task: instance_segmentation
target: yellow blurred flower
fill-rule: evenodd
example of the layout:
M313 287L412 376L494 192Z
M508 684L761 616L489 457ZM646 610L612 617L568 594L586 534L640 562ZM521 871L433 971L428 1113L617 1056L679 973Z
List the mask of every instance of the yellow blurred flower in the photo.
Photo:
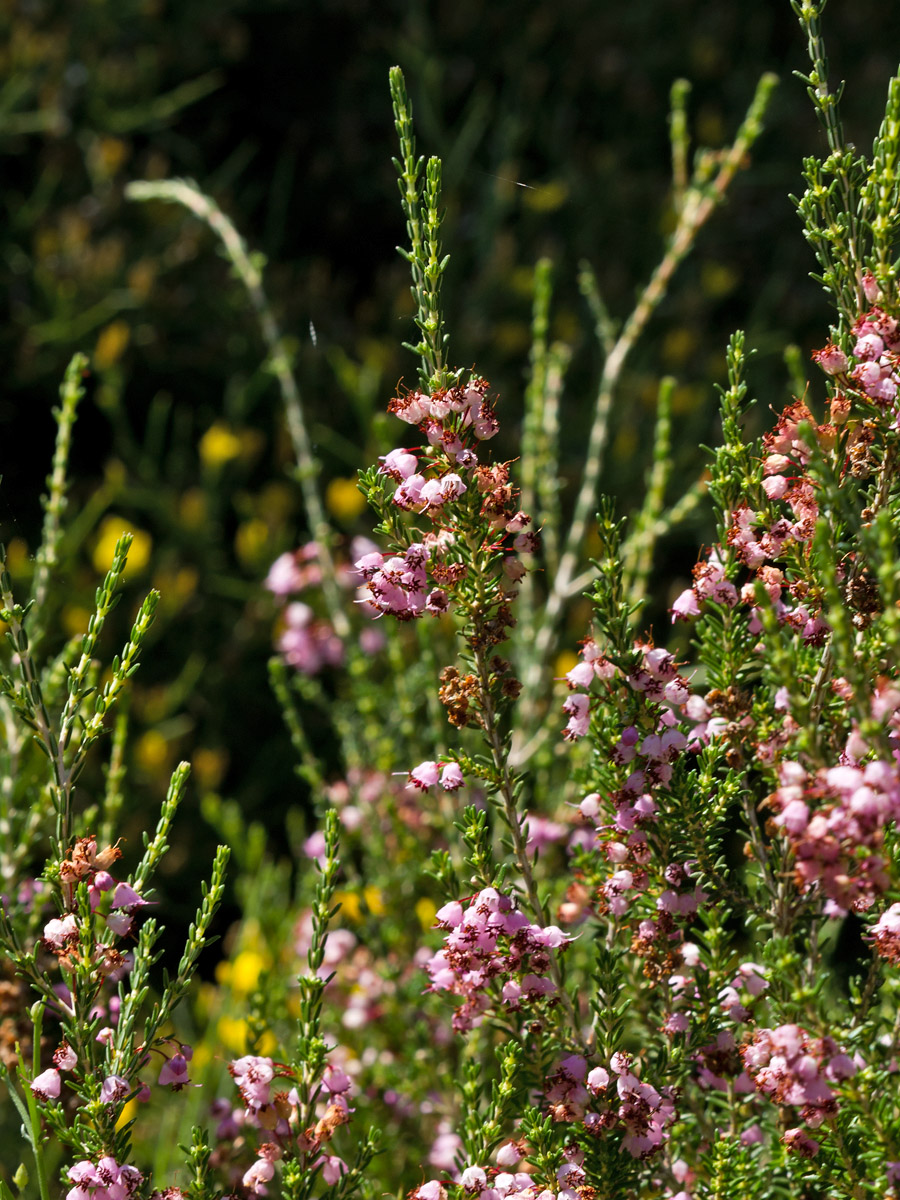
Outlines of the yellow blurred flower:
M338 519L349 523L357 517L366 507L366 500L358 488L356 478L349 478L339 477L331 480L327 486L325 498L328 511Z
M123 1107L115 1126L116 1131L121 1129L137 1115L138 1107L138 1103L136 1099L130 1099Z
M271 525L281 524L291 513L295 505L295 498L294 489L289 485L283 482L272 482L265 485L260 491L258 501L258 512Z
M198 747L192 755L192 769L198 785L202 790L213 790L220 784L228 764L228 756L224 750L204 747Z
M554 677L561 678L576 666L580 660L579 656L571 650L563 650L556 658L554 664Z
M124 320L115 320L105 327L98 336L93 359L96 370L101 371L109 369L118 361L130 342L130 328Z
M539 212L550 212L560 207L568 198L569 192L568 185L562 180L554 180L547 183L530 187L524 191L524 203L530 208Z
M266 522L258 518L253 518L240 524L235 536L235 548L237 556L242 565L252 567L258 566L265 562L271 557L269 548L270 536L270 530Z
M65 605L62 611L61 619L64 630L69 637L86 633L91 613L85 608L75 605Z
M222 1016L217 1024L216 1031L220 1042L227 1048L238 1054L244 1054L247 1042L247 1022L243 1019L238 1019L227 1016ZM270 1055L278 1049L278 1041L271 1031L267 1031L262 1035L256 1052L263 1055Z
M149 534L130 525L129 521L110 513L104 519L100 526L95 543L92 558L95 569L102 573L108 570L112 562L117 542L122 533L130 532L134 535L123 575L127 578L140 573L149 561L152 544L152 540Z
M415 911L421 927L425 931L429 930L433 927L437 909L437 907L431 899L423 897L416 902Z
M201 461L206 467L217 468L240 455L242 450L242 443L241 439L230 426L222 422L215 422L201 437L198 448Z
M334 904L340 904L339 918L346 921L355 922L359 921L361 917L361 905L359 895L349 891L339 890L334 893Z
M195 992L195 1005L197 1013L207 1018L218 1005L220 990L211 982L202 982L197 985Z
M171 612L181 610L196 590L199 580L199 573L194 566L182 566L175 568L164 568L155 573L152 582L152 587L160 593L160 602L162 611Z
M128 144L120 138L106 136L99 139L95 149L97 163L108 177L113 175L125 161L129 152Z
M727 295L736 288L740 280L739 273L731 266L725 263L705 262L701 268L701 286L704 294L718 300Z
M386 910L383 900L381 890L372 884L363 889L363 896L369 911L373 915L378 916L383 915Z
M139 260L130 267L127 276L128 288L140 299L146 299L151 291L157 272L156 265L152 259L144 258Z
M227 1048L236 1053L243 1053L246 1043L247 1021L224 1015L218 1021L216 1030L219 1041Z
M515 353L525 350L530 346L531 338L530 326L523 321L508 321L499 321L495 324L493 338L495 346L505 353Z
M185 491L182 495L179 502L179 519L184 526L191 529L200 529L206 521L207 513L207 505L205 493L200 488L192 488Z
M707 397L707 390L704 386L696 384L687 384L676 387L672 397L672 410L675 415L682 415L697 410Z
M245 994L250 992L256 987L261 972L266 965L264 958L258 952L246 950L237 955L233 963L231 977L231 986L234 993Z
M668 331L663 340L662 347L663 358L667 365L672 366L684 365L696 351L698 344L697 332L692 328L685 326L679 326Z
M139 766L149 774L156 773L167 766L171 755L170 747L168 741L156 730L151 729L145 732L137 741L135 749L135 757Z
M206 1043L202 1042L195 1045L193 1051L193 1056L190 1064L189 1071L191 1078L197 1078L208 1064L213 1060L213 1051Z
M29 556L27 543L21 537L13 537L6 545L6 557L7 567L11 575L17 575L27 566Z

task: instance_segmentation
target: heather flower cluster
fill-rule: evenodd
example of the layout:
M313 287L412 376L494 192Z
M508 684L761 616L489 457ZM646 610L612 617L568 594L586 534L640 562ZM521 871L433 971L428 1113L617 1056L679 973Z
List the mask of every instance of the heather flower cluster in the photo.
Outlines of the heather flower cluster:
M692 694L671 653L640 641L634 644L634 661L627 673L606 660L591 637L581 646L581 662L566 675L572 693L563 708L571 714L564 736L568 741L585 736L589 730L592 693L588 690L594 680L600 681L600 691L593 694L595 703L615 695L615 689L624 683L638 704L634 720L623 727L609 748L609 764L616 768L630 768L618 787L586 795L579 804L580 816L595 835L589 845L598 850L614 869L595 894L593 908L621 918L634 898L650 887L652 852L648 832L658 820L659 804L655 794L664 793L672 781L675 764L686 755L693 755L728 725L724 718L714 717L706 701ZM706 896L702 889L691 882L691 863L666 862L656 868L661 888L655 902L663 926L651 918L642 922L640 938L648 947L660 934L666 942L672 935L671 917L692 917Z
M802 1120L808 1129L816 1129L824 1122L834 1118L839 1108L837 1087L856 1073L857 1065L831 1037L815 1038L798 1025L786 1024L773 1029L757 1029L749 1042L741 1048L741 1057L757 1089L784 1108L799 1108ZM812 1157L819 1151L820 1144L799 1128L791 1128L783 1136L783 1140L790 1149L805 1157Z
M300 601L292 601L283 608L283 627L276 640L276 647L289 665L304 674L316 676L324 667L339 667L344 661L344 646L333 628L326 620L317 618L310 606Z
M113 1157L107 1155L100 1158L96 1164L82 1159L67 1170L67 1178L74 1185L66 1194L66 1200L126 1200L135 1194L143 1181L143 1176L134 1166L126 1165L119 1166Z
M779 786L770 798L774 824L784 831L793 853L797 886L805 893L816 889L825 899L824 912L830 916L843 915L849 910L865 912L890 885L889 863L885 849L885 835L900 820L900 779L896 763L876 760L858 766L842 765L810 773L797 762L785 761L779 767Z
M467 902L451 901L437 912L438 927L448 930L443 946L425 965L430 978L429 990L447 992L462 998L463 1003L454 1009L453 1028L459 1033L478 1027L487 1014L499 1006L507 1011L518 1011L524 1006L530 1008L542 1001L556 1003L557 986L548 975L551 962L550 951L563 948L570 939L556 926L541 927L531 922L515 905L511 897L491 888L485 888Z
M672 1088L659 1089L640 1079L638 1066L631 1054L621 1051L612 1054L608 1070L598 1065L589 1070L587 1061L581 1055L572 1055L562 1060L548 1078L545 1094L550 1114L556 1122L579 1123L590 1137L621 1136L620 1149L636 1159L650 1158L660 1150L677 1115Z
M677 598L671 609L673 618L689 619L699 615L708 600L731 609L741 606L749 613L748 632L758 634L763 630L758 611L757 580L764 590L766 598L779 623L797 631L806 644L821 645L828 631L819 602L799 571L785 569L804 553L814 533L819 512L814 484L806 473L811 452L800 431L806 427L822 453L833 453L838 438L835 424L817 425L805 402L797 401L783 410L774 429L763 436L763 477L756 505L744 501L732 511L726 550L715 545L694 568L694 584ZM730 557L754 573L740 588L728 578L728 561Z
M376 476L366 480L373 501L386 481L397 485L389 496L385 494L384 527L398 534L397 515L408 514L412 539L391 555L374 550L355 561L368 589L368 602L379 612L409 621L425 615L440 616L448 611L451 597L475 574L496 573L495 560L502 570L494 582L496 641L502 641L511 622L506 606L516 593L507 589L525 573L516 553L533 553L538 543L529 516L515 508L516 491L510 480L508 464L487 465L478 457L481 444L496 435L499 425L487 381L473 376L466 385L461 382L426 393L418 389L397 395L387 410L425 435L426 444L414 449L397 448L382 457ZM478 555L488 554L487 562L473 560Z
M346 648L331 620L318 614L315 608L323 580L319 546L311 541L295 551L282 553L272 564L263 584L280 605L275 646L286 663L303 675L316 676L327 668L340 668L345 662ZM356 636L360 648L367 654L374 654L383 647L384 639L367 621ZM364 583L360 573L346 562L337 567L337 583L345 590L360 589ZM361 536L352 540L349 551L352 561L374 550L374 544ZM367 616L376 616L370 605L363 603L358 608ZM309 592L315 593L308 603L298 597Z
M853 325L851 332L855 340L852 352L849 356L832 343L813 353L813 358L827 375L833 377L837 383L864 397L886 412L892 412L898 389L898 354L900 350L900 327L896 318L882 308L885 299L874 276L868 272L862 276L862 286L865 297L873 306L869 311L859 316Z
M462 1172L456 1193L474 1200L575 1200L578 1194L573 1187L562 1186L559 1191L537 1186L531 1175L525 1172L512 1172L494 1167L469 1166ZM438 1180L428 1180L409 1193L409 1200L448 1200L448 1188ZM571 1172L568 1163L558 1170L566 1182L570 1181ZM498 1152L498 1162L501 1156ZM577 1184L577 1178L572 1183Z
M276 559L245 621L276 611L278 653L268 669L296 759L296 793L259 819L214 791L218 754L197 755L202 814L235 849L238 914L178 1023L224 891L228 847L220 847L173 974L159 921L147 915L159 861L183 831L173 824L189 767L173 772L155 832L143 831L128 782L127 718L108 719L134 672L157 599L143 602L124 648L105 671L97 642L117 598L131 540L123 536L83 633L67 642L39 620L62 562L65 460L83 358L69 369L31 601L18 605L0 546L0 612L10 647L0 665L4 785L1 791L0 1068L43 1200L62 1182L66 1200L178 1200L217 1196L348 1200L384 1192L418 1200L693 1200L703 1196L900 1195L897 1076L900 973L900 602L896 520L900 507L900 323L893 282L900 200L891 164L900 158L900 79L894 82L872 167L840 146L818 35L819 0L793 0L815 59L809 87L831 145L827 165L809 159L801 212L837 307L831 342L813 356L827 377L802 387L761 438L748 444L745 337L729 340L720 443L706 475L685 492L671 470L671 383L661 386L645 504L620 518L606 496L591 527L607 421L623 365L687 247L759 132L764 86L733 144L687 173L684 90L672 88L675 235L633 314L621 321L583 272L604 362L581 487L555 468L567 350L552 342L550 265L535 269L534 345L522 416L520 493L511 463L489 458L499 419L487 380L449 367L440 306L440 163L417 156L402 75L391 72L420 361L419 386L396 394L388 407L409 435L359 474L377 521L373 540L331 529L317 490L312 445L284 346L263 321L285 402L310 542ZM692 624L669 628L657 580L659 542L692 514L718 529L670 614ZM590 629L565 680L563 731L549 675L573 619ZM225 246L262 312L261 276L234 229ZM131 710L141 721L159 702L155 682ZM141 770L163 751L149 735L139 741ZM105 731L112 734L108 760L86 757ZM386 449L379 425L359 444ZM212 206L210 223L220 236L229 222ZM601 551L589 566L582 549L595 537Z
M349 1169L340 1157L327 1152L335 1131L350 1122L353 1110L349 1103L352 1087L351 1079L342 1069L326 1065L321 1078L316 1120L306 1127L301 1122L302 1103L291 1069L266 1056L246 1055L229 1062L228 1068L240 1095L240 1104L233 1105L223 1098L214 1104L217 1146L214 1152L214 1165L225 1173L232 1187L244 1188L249 1195L266 1195L276 1173L276 1163L299 1158L312 1172L319 1172L327 1186L335 1182ZM247 1165L247 1159L255 1144L255 1158Z

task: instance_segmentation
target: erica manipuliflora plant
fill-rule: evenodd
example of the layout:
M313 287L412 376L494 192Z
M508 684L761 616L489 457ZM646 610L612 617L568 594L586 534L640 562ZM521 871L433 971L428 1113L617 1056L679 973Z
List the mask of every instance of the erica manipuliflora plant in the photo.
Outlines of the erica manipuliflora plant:
M900 991L900 590L897 573L900 304L894 231L900 218L900 82L890 84L885 120L869 158L845 144L819 32L820 4L794 5L812 55L807 85L829 142L825 160L808 159L798 208L834 313L791 400L763 399L773 413L758 439L746 433L752 354L742 333L732 336L709 476L674 496L672 379L661 382L646 496L632 513L597 495L608 422L628 354L652 333L651 316L751 150L773 82L765 77L731 146L687 158L687 85L673 87L671 233L633 311L617 325L588 266L580 276L602 358L586 461L570 497L557 469L560 414L574 398L565 372L572 348L551 341L551 266L534 271L533 355L522 407L472 369L453 368L442 308L441 162L418 158L403 74L390 72L414 309L417 378L382 396L387 413L361 434L359 485L375 515L375 528L329 527L290 351L263 290L263 268L218 206L183 180L137 185L134 197L178 202L213 229L254 308L280 398L308 533L270 546L256 582L242 580L246 625L276 626L269 675L296 758L277 852L256 820L206 782L201 810L223 841L175 974L156 975L164 910L153 884L187 786L187 765L176 767L158 826L129 846L126 699L159 606L155 592L138 606L119 657L100 665L130 546L125 536L77 636L65 641L51 618L65 529L67 456L86 363L76 358L63 385L59 432L29 604L10 570L0 572L7 649L0 670L2 941L9 969L0 989L0 1062L29 1160L0 1191L76 1200L409 1197L413 1200L772 1200L784 1196L897 1196L900 1183L897 998ZM711 527L651 622L656 543L709 497ZM222 956L188 992L223 892L227 843L236 866ZM495 448L514 437L521 414L521 455L506 461Z

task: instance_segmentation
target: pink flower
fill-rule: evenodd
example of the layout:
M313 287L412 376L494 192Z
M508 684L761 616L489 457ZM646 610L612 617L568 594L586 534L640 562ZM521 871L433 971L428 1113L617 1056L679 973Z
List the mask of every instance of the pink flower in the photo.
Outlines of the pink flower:
M274 1164L265 1158L259 1158L244 1174L242 1178L242 1185L256 1195L264 1195L268 1192L265 1186L274 1176Z
M820 1148L820 1144L806 1134L804 1130L798 1127L789 1130L782 1136L782 1141L787 1148L802 1157L811 1159L817 1154Z
M762 485L764 491L770 500L779 500L783 498L788 490L789 486L789 482L787 478L782 475L773 475L763 480Z
M418 789L424 791L438 784L440 764L433 761L424 761L409 771L408 778L409 784Z
M891 906L884 912L878 922L873 926L871 931L877 953L884 958L893 963L900 963L900 903Z
M874 304L882 299L882 294L877 279L870 272L866 272L862 275L861 282L864 294L869 303Z
M76 1163L67 1172L68 1178L75 1186L67 1193L66 1200L125 1200L136 1192L143 1180L142 1174L134 1167L127 1164L120 1167L112 1156L102 1156L96 1165L85 1159Z
M263 586L276 596L283 597L302 590L306 581L298 565L296 554L289 552L285 552L272 563Z
M60 1045L54 1053L53 1060L56 1066L61 1070L70 1070L77 1064L77 1056L72 1048L66 1040L63 1040Z
M147 905L149 902L143 899L129 884L122 882L116 886L112 902L112 908L120 908L133 909Z
M448 1171L455 1170L456 1157L462 1146L462 1140L453 1130L445 1119L439 1124L436 1136L431 1146L428 1156L429 1165L439 1170ZM429 1196L434 1195L436 1200L446 1200L446 1193L437 1183L423 1185L417 1194L422 1196L422 1200L428 1200ZM440 1188L438 1194L434 1193L434 1188Z
M464 778L458 763L452 762L443 766L440 776L440 784L443 789L451 792L456 790L463 786L464 782Z
M436 1180L431 1180L422 1184L410 1194L410 1200L447 1200L447 1192L441 1183Z
M30 1084L30 1088L37 1099L44 1101L51 1099L59 1098L61 1085L59 1071L54 1068L49 1068L34 1078Z
M313 1165L321 1167L322 1178L326 1185L331 1186L337 1183L344 1174L346 1174L348 1169L344 1161L339 1157L331 1155L332 1156L323 1156Z
M349 1091L352 1086L352 1081L349 1075L340 1068L326 1065L323 1075L322 1082L323 1086L329 1093L336 1094L340 1094Z
M701 611L694 588L689 588L680 593L669 610L672 615L673 622L677 619L688 620L699 615Z
M522 1152L515 1141L508 1141L500 1146L495 1154L495 1158L498 1166L505 1167L511 1167L516 1165L522 1160Z
M847 356L836 346L829 342L825 347L812 353L812 357L826 374L833 375L846 371L848 364Z
M562 841L569 831L569 827L559 822L554 821L539 814L529 814L527 818L528 832L527 849L529 853L536 854L552 844Z
M379 469L379 473L384 474L399 482L408 478L415 473L417 464L416 455L404 449L395 449L380 459L382 465Z
M604 1090L608 1087L610 1077L608 1071L601 1067L595 1067L587 1074L586 1083L589 1090L595 1095L599 1092Z
M248 1107L252 1109L257 1109L268 1105L270 1101L270 1085L274 1075L274 1065L271 1058L259 1056L248 1055L229 1063L228 1070L232 1075Z
M897 393L897 384L890 364L871 361L864 361L857 365L851 373L851 377L869 398L881 403L889 404L893 402Z
M173 1055L170 1059L165 1061L160 1072L158 1082L161 1086L170 1085L173 1091L179 1091L189 1083L187 1058L181 1053Z
M437 588L429 592L426 597L425 604L425 611L434 616L442 616L450 611L450 598L443 589Z
M61 949L78 938L78 928L74 914L69 913L62 919L57 918L51 919L45 926L43 932L43 941L48 948L54 950Z
M111 912L106 918L106 922L108 926L117 937L123 937L129 933L134 922L134 918L130 914L121 912Z
M486 1172L481 1168L476 1166L469 1166L463 1171L459 1181L461 1187L465 1190L471 1192L480 1192L485 1187L487 1180Z
M853 351L855 357L862 360L872 361L879 359L884 352L885 348L882 338L876 332L867 332L858 338Z
M404 479L394 494L393 503L402 509L409 510L421 504L421 495L426 483L425 477L417 473Z
M112 1104L122 1099L129 1094L132 1089L130 1083L126 1078L116 1075L112 1075L105 1078L101 1086L100 1097L101 1103Z
M590 725L590 701L589 696L579 693L570 696L563 706L563 710L569 718L568 724L563 732L563 737L567 740L575 740L586 735Z

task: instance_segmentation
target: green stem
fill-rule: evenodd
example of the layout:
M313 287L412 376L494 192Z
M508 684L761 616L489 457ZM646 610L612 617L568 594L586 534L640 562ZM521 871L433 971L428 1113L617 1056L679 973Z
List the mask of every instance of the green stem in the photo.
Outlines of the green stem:
M269 355L269 366L277 380L281 391L288 428L297 464L296 476L301 490L322 573L322 584L332 623L339 637L347 639L350 629L331 551L332 529L326 517L315 483L319 470L313 454L298 387L291 368L288 350L262 286L262 273L257 257L249 253L246 244L231 221L212 200L191 183L181 180L167 180L158 182L138 181L127 186L126 196L139 200L158 199L180 203L210 227L220 240L253 305Z

